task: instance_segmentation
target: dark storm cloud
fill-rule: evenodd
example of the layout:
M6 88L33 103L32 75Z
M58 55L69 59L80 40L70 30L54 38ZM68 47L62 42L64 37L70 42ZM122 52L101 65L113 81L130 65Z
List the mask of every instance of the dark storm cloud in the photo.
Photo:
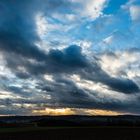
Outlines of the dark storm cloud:
M61 50L50 50L46 57L48 59L44 60L46 61L44 67L45 72L52 73L74 73L72 72L81 68L84 68L88 66L88 61L84 55L82 55L81 50L81 48L79 46L73 45L66 48L65 49L60 51Z
M41 61L37 61L31 62L23 57L13 54L15 55L10 54L10 56L7 54L6 53L5 57L7 60L7 65L12 71L16 73L17 76L21 78L25 78L25 79L32 75L38 75L48 73L72 73L78 70L78 69L85 68L90 64L87 63L89 63L86 57L81 53L81 49L79 46L73 45L66 48L63 50L50 50L48 54L45 54L45 59L44 59ZM20 67L24 67L26 70L26 72L22 72L22 70L17 69ZM12 59L9 58L13 57L12 58ZM24 47L23 48L24 50Z
M17 73L15 74L21 78L28 78L29 75L43 74L48 73L54 74L55 73L69 73L73 74L75 73L79 74L85 78L92 80L96 82L100 82L106 85L107 85L113 90L124 93L132 93L139 92L139 88L138 87L132 80L126 79L113 78L104 72L100 67L97 60L96 61L91 63L81 52L81 48L79 46L73 45L66 48L63 50L50 50L48 54L45 55L45 58L43 63L30 63L24 59L20 59L20 61L21 62L23 62L22 65L21 64L16 58L14 61L14 59L7 61L10 63L7 65ZM17 69L19 67L18 66L24 66L24 68L28 71L25 73L23 73Z
M101 68L99 64L98 65L98 61L96 61L93 63L94 62L90 63L90 65L85 70L81 72L81 75L82 77L95 82L99 82L104 84L111 88L113 90L124 93L128 94L132 93L136 93L140 91L140 90L136 83L135 84L132 80L124 78L117 78L117 77L115 78L110 75L109 75L102 69Z
M45 54L38 49L35 45L35 41L36 41L39 39L36 32L36 27L34 18L34 11L30 11L29 8L31 8L30 2L28 3L25 2L21 3L18 1L6 1L2 2L1 0L2 10L2 12L0 16L0 19L1 17L2 21L0 21L0 50L6 52L14 53L19 55L19 57L22 56L32 58L39 60L41 60L45 58ZM28 17L27 15L28 13Z
M130 94L128 93L136 93L140 91L139 87L135 84L132 80L128 79L111 78L109 79L104 82L105 84L110 86L111 88L112 89L118 91L119 92L126 93Z
M80 47L71 46L67 49L65 49L63 53L59 50L52 50L47 54L46 54L38 48L35 44L39 39L36 29L35 17L37 13L41 11L48 15L50 11L54 8L53 10L54 12L58 10L61 12L61 7L64 6L71 6L68 4L69 3L62 0L60 1L53 0L53 2L49 0L44 0L40 2L39 0L32 1L32 0L22 2L16 1L18 0L14 1L10 0L12 1L1 1L0 3L2 11L0 17L1 18L0 25L0 50L3 51L4 56L7 61L7 66L20 78L28 78L29 74L25 72L20 72L18 69L19 66L24 66L27 71L30 71L32 75L33 74L43 73L48 72L46 71L53 73L51 72L63 71L63 69L68 69L68 68L72 70L74 66L75 67L81 67L86 65L84 61L85 61L83 56L82 58ZM41 61L38 65L29 62L28 59L33 59L38 62ZM64 68L62 69L61 70L61 66ZM45 11L46 7L48 9ZM37 5L39 4L40 6Z
M7 86L5 90L9 91L16 95L19 95L21 97L29 97L33 94L32 93L25 91L23 90L25 90L24 87L11 86Z
M87 102L90 98L86 93L86 91L85 90L81 88L76 86L75 82L73 82L73 81L69 79L64 77L64 75L56 75L55 78L54 82L45 82L45 81L41 83L38 83L38 87L36 87L40 89L47 94L51 95L52 98L51 101L53 104L53 106L56 102L58 106L59 105L63 104L63 107L66 107L68 103L72 108L73 104L71 103L76 103L80 101L81 100L87 100ZM80 105L81 107L82 105L82 101ZM43 81L43 80L44 79L40 80ZM49 101L48 101L46 102L51 102Z
M20 58L21 59L14 58L16 59L9 59L8 64L9 68L11 68L16 74L18 76L21 78L28 78L28 76L34 76L37 74L41 75L46 73L55 74L59 73L68 74L77 74L81 75L81 77L88 79L86 80L91 80L95 82L99 82L104 84L108 86L113 90L124 93L126 93L126 94L139 92L139 89L137 85L131 80L127 79L113 78L104 72L100 67L96 61L91 63L85 56L81 54L81 50L79 46L73 45L61 51L59 50L50 50L50 52L44 56L47 58L44 61L44 63L30 63L24 59ZM27 71L25 74L23 71L23 74L20 70L16 69L19 67L17 66L24 66L24 67ZM54 91L56 90L57 92L57 88L55 87ZM19 61L20 59L20 63Z
M38 12L40 12L44 13L47 11L47 15L53 8L54 12L60 9L59 8L59 7L68 5L68 1L67 4L65 1L61 0L59 2L56 0L50 1L52 0L41 0L43 1L37 0L27 0L20 2L22 1L14 0L16 1L10 0L2 0L0 3L1 10L0 11L0 20L1 18L0 25L0 50L8 52L17 54L20 56L37 59L38 60L44 60L46 57L43 51L39 50L35 44L39 39L39 38L36 31L36 24L35 17Z

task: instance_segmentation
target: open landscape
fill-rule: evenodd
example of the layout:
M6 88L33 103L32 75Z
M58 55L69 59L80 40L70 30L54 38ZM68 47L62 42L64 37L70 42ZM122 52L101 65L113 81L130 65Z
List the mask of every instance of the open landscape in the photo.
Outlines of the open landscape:
M89 140L93 139L98 140L108 139L109 140L136 140L140 139L140 117L138 116L109 116L111 117L105 116L95 116L91 117L87 116L50 116L32 116L34 117L28 116L16 116L14 117L1 117L0 120L1 120L0 127L0 139L5 140L25 140L29 139L34 140L72 140L74 139Z
M0 140L105 140L140 140L140 0L0 0Z

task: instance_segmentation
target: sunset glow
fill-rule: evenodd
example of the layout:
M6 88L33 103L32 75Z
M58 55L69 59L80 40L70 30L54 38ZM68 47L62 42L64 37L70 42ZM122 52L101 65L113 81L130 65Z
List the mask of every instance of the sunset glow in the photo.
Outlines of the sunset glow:
M70 108L54 108L56 109L52 108L47 108L43 110L35 110L34 109L33 114L46 115L54 116L63 115L88 115L92 116L93 114L93 116L98 115L104 115L108 116L121 115L122 113L111 111L106 110L94 109L86 109Z

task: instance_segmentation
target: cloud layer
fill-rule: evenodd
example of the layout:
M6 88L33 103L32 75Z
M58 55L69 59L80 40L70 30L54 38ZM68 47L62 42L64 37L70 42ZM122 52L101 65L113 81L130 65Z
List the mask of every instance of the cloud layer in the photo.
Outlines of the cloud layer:
M138 46L139 42L137 38L139 33L135 32L135 28L139 25L138 6L133 8L133 3L127 2L119 6L118 12L114 17L114 13L106 14L104 13L110 1L105 0L86 0L88 1L79 0L75 1L71 0L66 1L64 0L56 1L58 0L42 0L41 2L38 0L32 0L21 2L17 0L13 1L2 0L0 3L0 19L1 17L0 26L0 115L9 115L31 115L47 108L64 108L78 114L78 109L81 110L85 108L89 109L89 111L96 114L96 110L108 110L121 113L130 113L139 114L140 84L140 65L139 61L140 51ZM128 15L132 20L132 24L128 31L120 30L122 29L121 25L115 25L116 21L119 23L123 21L118 21L118 15L121 10L126 14L126 10L130 12ZM100 25L102 21L106 21L104 25ZM113 25L111 31L109 25ZM130 33L133 33L134 37L131 37Z

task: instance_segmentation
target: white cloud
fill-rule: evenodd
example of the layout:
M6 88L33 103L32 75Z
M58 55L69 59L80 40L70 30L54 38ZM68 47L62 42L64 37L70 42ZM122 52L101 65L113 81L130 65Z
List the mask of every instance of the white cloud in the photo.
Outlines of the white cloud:
M93 43L93 42L86 40L77 40L72 42L74 43L72 44L75 44L81 47L82 51L83 54L88 56L89 57L92 52L91 51Z
M95 99L96 97L96 101L101 102L108 102L112 100L117 101L127 102L131 102L132 100L136 100L134 99L136 98L131 96L131 98L125 94L120 93L115 91L109 90L111 89L107 86L101 83L96 83L92 81L84 79L82 79L79 75L73 74L75 75L71 75L70 78L77 86L78 87L82 89L84 89L84 91L88 91L86 93L92 100L92 98ZM92 92L89 92L90 91ZM93 93L95 94L92 94Z
M140 61L139 63L140 58L140 54L139 50L138 52L125 51L121 52L119 51L113 54L114 55L105 54L99 57L101 57L101 63L100 61L102 69L108 73L110 75L116 77L121 76L119 77L124 77L129 78L135 80L136 77L140 77L140 71L139 66L140 68Z
M127 10L128 10L130 6L136 2L136 0L129 0L126 4L121 6L122 9Z
M70 21L66 22L68 24L64 24L63 21L63 20L67 21L68 19L71 20L72 20L72 19L74 15L70 14L61 14L57 13L53 14L52 12L52 17L47 17L42 13L38 13L36 16L36 30L41 40L41 42L38 42L36 43L39 48L41 44L41 47L44 43L45 47L46 45L45 49L47 52L46 48L50 46L46 46L48 45L46 44L50 42L49 41L53 39L54 40L59 40L61 37L61 40L63 35L63 40L67 40L66 36L65 35L69 30L73 29L76 25L77 24L70 24ZM61 20L61 22L57 23L54 19Z
M54 82L53 76L51 75L49 75L45 74L44 76L45 80L49 81Z
M137 4L137 0L129 0L126 4L121 6L121 8L129 12L130 16L132 21L136 21L140 20L140 5Z
M140 6L135 5L131 5L133 6L130 6L130 14L131 18L133 21L137 21L140 20Z
M92 17L90 18L95 19L101 15L102 15L102 11L105 5L106 0L89 0L89 3L87 0L85 4L84 2L85 8L85 12L86 10L85 15L90 17ZM84 13L83 14L84 16Z
M86 18L93 20L97 18L103 14L102 12L106 5L108 1L109 0L70 0L68 1L70 5L71 8L73 8L69 10L72 10L67 12L67 10L63 13L57 13L59 12L55 13L57 12L52 13L52 17L62 21L63 22L68 22L66 21L71 22L78 21L83 18L85 19Z
M15 76L6 65L7 64L5 59L4 58L2 53L0 53L0 78L3 76L5 76L9 78L11 78L15 77Z
M0 99L18 99L16 98L20 99L21 97L17 95L14 95L10 92L5 91L1 90L0 91L1 95L0 93Z
M43 13L38 13L36 17L36 19L37 31L40 37L43 38L49 33L52 31L64 31L65 32L67 31L72 27L67 25L63 25L60 23L53 23L53 20L48 18L43 15Z
M77 3L81 6L78 6L81 8L75 10L81 15L79 16L92 19L95 19L99 17L99 16L103 14L102 11L106 5L107 0L74 0L76 1L72 0L71 1L71 2L76 3Z
M58 13L53 13L52 16L54 18L61 21L61 22L65 23L70 22L68 23L73 22L76 20L78 20L78 16L77 18L75 14L63 13L65 14L60 13L62 14Z
M48 26L47 28L48 24L47 21L40 12L38 15L37 13L36 19L37 31L40 36L43 36L45 34L47 34L45 33L49 30L47 30Z

